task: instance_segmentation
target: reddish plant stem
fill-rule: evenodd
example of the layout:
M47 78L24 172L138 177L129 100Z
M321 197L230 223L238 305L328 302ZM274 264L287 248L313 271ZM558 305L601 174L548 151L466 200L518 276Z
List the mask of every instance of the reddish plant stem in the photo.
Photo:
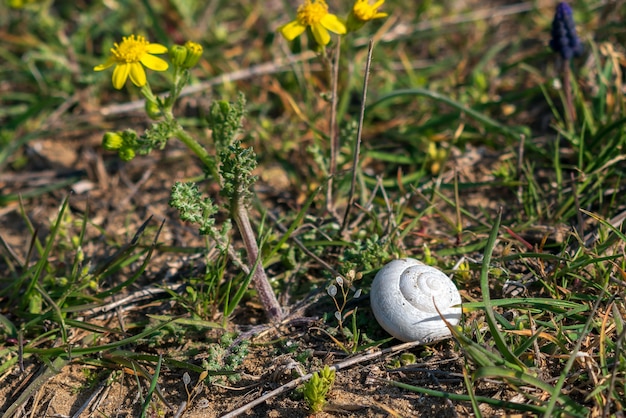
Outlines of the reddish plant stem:
M232 216L236 223L245 245L249 262L254 270L252 280L254 285L268 318L272 322L278 322L282 319L283 313L264 270L262 260L259 260L259 251L254 232L251 225L245 205L237 198L238 202L233 202L232 211Z
M567 115L569 120L570 125L573 127L574 123L576 119L576 115L573 102L572 93L570 62L571 61L565 60L563 64L563 87L565 91L565 98L567 111Z

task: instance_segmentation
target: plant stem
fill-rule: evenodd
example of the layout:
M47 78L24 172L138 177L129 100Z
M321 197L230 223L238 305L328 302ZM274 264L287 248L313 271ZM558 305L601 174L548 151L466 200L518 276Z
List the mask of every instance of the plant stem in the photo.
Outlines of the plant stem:
M576 115L573 103L572 93L570 65L570 60L564 60L563 65L563 86L565 93L565 97L567 112L567 118L569 121L570 129L573 129L574 123L576 119Z
M218 173L216 164L213 157L209 155L205 148L202 146L186 132L183 128L179 126L174 132L173 135L186 145L192 152L198 156L204 165L209 171L212 177L219 183L221 183L220 177Z
M277 322L281 320L283 315L282 310L272 289L263 267L262 260L259 259L259 252L253 229L252 229L246 208L240 198L232 203L231 210L231 215L235 221L242 237L247 251L249 261L254 269L253 276L253 282L268 318L272 322Z

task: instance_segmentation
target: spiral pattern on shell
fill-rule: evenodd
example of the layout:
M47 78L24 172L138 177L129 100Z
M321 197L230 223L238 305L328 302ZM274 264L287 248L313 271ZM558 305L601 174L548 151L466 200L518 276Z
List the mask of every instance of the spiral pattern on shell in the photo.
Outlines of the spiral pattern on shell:
M452 335L437 310L452 326L457 325L461 317L461 297L455 285L444 273L437 269L426 265L414 259L407 258L392 261L383 267L376 276L372 284L370 295L372 310L377 320L383 329L396 338L403 341L419 341L427 343L446 338Z

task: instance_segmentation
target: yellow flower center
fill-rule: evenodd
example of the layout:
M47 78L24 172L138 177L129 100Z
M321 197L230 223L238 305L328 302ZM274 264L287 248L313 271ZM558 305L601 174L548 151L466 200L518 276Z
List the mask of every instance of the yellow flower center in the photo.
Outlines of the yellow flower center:
M304 26L311 26L319 23L322 19L322 18L328 14L328 5L322 0L306 0L306 2L299 7L297 13L297 19L300 24Z
M138 36L132 35L129 37L123 37L121 44L115 43L114 46L111 50L112 55L117 62L128 63L135 63L140 62L141 57L148 53L147 50L149 43L143 36Z

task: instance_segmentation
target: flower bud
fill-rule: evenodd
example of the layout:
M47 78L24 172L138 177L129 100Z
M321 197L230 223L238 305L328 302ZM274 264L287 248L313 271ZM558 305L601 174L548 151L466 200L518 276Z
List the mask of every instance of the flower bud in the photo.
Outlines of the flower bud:
M348 32L353 32L360 29L365 23L375 19L386 17L388 14L384 12L380 12L378 9L382 6L385 0L378 0L371 4L370 5L370 0L355 0L352 9L347 18L346 25Z
M187 57L188 52L187 48L181 45L173 45L168 51L170 59L173 65L177 67L182 67Z
M150 100L146 100L145 105L145 109L146 113L151 119L155 120L160 119L163 115L161 111L161 110L156 102Z
M118 150L124 145L124 140L121 134L117 132L106 132L103 137L102 145L104 149L110 151L114 151Z
M128 161L132 160L135 156L135 150L129 147L128 148L124 148L119 150L118 154L120 158L124 161Z
M225 100L219 100L217 103L219 110L224 117L226 117L229 113L230 112L231 106L229 102Z
M186 41L185 46L187 54L182 67L188 69L193 67L197 64L203 53L203 49L201 45L197 43L190 41Z

